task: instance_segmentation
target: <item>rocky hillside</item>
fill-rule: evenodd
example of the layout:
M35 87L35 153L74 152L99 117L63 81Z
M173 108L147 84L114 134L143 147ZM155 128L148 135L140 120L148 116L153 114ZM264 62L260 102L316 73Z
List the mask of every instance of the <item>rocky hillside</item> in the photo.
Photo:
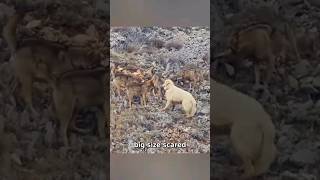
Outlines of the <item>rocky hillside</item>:
M212 2L212 7L216 10L213 15L211 20L213 24L213 50L215 54L223 51L226 47L226 40L228 33L234 28L230 23L229 19L242 17L235 22L247 19L240 16L240 12L255 7L269 6L275 13L278 20L283 19L290 24L296 35L298 49L301 55L301 61L297 61L286 59L284 63L277 65L279 78L273 81L269 88L270 92L269 96L265 96L259 92L253 90L254 76L253 67L248 60L235 57L232 62L226 62L212 68L212 72L215 79L257 99L271 115L276 128L276 144L280 154L268 173L265 175L265 179L276 180L284 179L299 180L311 180L320 179L320 172L317 166L320 161L320 113L319 109L320 101L319 70L320 46L319 14L320 10L315 1L301 1L297 0L281 1L253 1L219 1ZM211 172L212 179L235 179L240 175L239 162L231 147L229 139L226 137L215 136L213 131L215 141L212 147ZM235 62L244 62L248 61L247 66L237 66ZM261 14L263 15L268 18L267 14ZM259 15L257 12L253 15Z
M209 152L210 147L209 114L209 97L210 93L208 52L210 47L209 36L209 29L202 27L195 27L185 28L175 27L169 28L151 27L147 28L131 27L128 28L116 27L111 28L111 50L123 57L111 57L111 64L122 63L122 67L125 69L133 66L145 72L152 67L157 75L162 79L161 85L163 84L163 80L168 78L174 80L177 86L191 93L195 98L197 102L197 114L191 119L187 119L180 104L173 111L161 112L166 102L163 96L159 97L155 96L150 92L149 101L146 107L141 106L137 98L132 109L129 109L129 105L125 93L121 96L116 96L111 87L111 121L110 125L111 129L111 152L128 152L132 153L141 152L153 153L172 152L191 152L198 153ZM190 65L191 69L201 73L202 79L198 84L190 89L190 82L186 81L182 82L183 78L177 74ZM150 143L187 143L187 148L134 148L132 144L137 142Z

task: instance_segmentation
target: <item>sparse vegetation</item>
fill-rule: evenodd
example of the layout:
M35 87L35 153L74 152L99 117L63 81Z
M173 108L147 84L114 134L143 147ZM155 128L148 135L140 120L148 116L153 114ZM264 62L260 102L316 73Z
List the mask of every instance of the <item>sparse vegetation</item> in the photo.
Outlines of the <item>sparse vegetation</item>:
M111 64L118 65L118 73L140 74L136 71L141 68L144 81L152 80L154 75L158 75L160 83L154 83L148 90L148 98L147 106L140 105L141 98L136 97L131 110L129 106L125 89L120 96L116 96L111 87L111 122L110 126L111 138L111 152L139 153L163 153L167 152L186 153L202 153L209 152L210 137L209 114L209 97L210 93L209 84L209 62L204 60L202 57L209 53L209 32L208 28L201 27L185 28L168 28L152 27L148 28L132 27L127 28L121 28L111 29ZM169 110L166 112L159 111L165 106L164 92L161 86L166 78L174 80L177 86L191 93L195 98L197 102L197 113L192 119L188 119L182 109L181 105L177 105L174 110ZM162 146L161 148L134 148L133 143L140 143L186 143L187 148L166 148ZM184 71L190 71L192 76L194 75L196 79L184 77ZM127 48L127 44L136 44L135 51L131 52L131 50ZM153 93L157 86L162 92L158 95ZM135 67L131 72L126 70L130 65ZM124 87L131 91L128 82ZM179 41L171 40L179 35ZM198 82L198 75L202 80ZM150 68L154 68L148 73L147 73ZM194 68L186 68L191 65Z
M308 180L315 179L319 179L320 175L317 166L320 162L319 155L319 147L314 146L320 142L319 133L320 128L319 113L319 60L319 49L315 48L320 45L319 40L315 43L309 40L307 43L300 38L307 40L311 37L319 37L319 13L319 9L314 5L313 1L275 1L271 0L263 1L248 0L240 1L227 0L227 1L218 0L211 2L215 10L211 20L214 28L212 30L213 49L215 53L223 52L227 44L227 38L231 32L240 27L246 26L251 22L260 22L269 24L276 30L271 36L272 40L277 40L277 31L284 35L288 25L297 38L297 46L301 56L301 60L297 59L292 47L285 47L286 54L278 54L277 58L283 58L279 61L276 61L276 67L275 80L271 82L268 88L269 93L262 93L253 89L254 80L252 64L251 62L257 60L251 57L247 60L237 56L229 58L229 62L225 61L219 66L213 66L211 73L214 79L256 99L261 103L271 116L272 120L276 127L276 145L279 151L279 155L267 173L257 179L271 179L275 180L288 179L303 179ZM218 136L213 133L214 138L213 149L211 159L211 178L219 180L226 179L237 179L241 173L240 168L241 162L238 162L236 156L231 149L230 140L227 136ZM280 51L283 45L293 45L286 42L272 44L273 50ZM212 59L212 65L216 63L215 59ZM215 120L213 115L211 121ZM291 35L287 34L286 39ZM214 129L216 133L219 129ZM212 88L214 94L214 85Z

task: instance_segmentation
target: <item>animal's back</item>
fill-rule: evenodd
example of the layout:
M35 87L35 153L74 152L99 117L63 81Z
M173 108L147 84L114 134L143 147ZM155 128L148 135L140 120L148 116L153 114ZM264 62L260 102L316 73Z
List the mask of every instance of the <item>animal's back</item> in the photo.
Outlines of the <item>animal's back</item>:
M138 96L142 95L143 91L142 87L141 86L140 84L139 86L137 85L138 86L132 85L130 86L127 87L127 88L130 94L135 95L133 96Z
M169 93L172 97L173 101L181 102L185 97L193 98L191 94L191 93L188 92L184 90L183 89L176 86L172 86L172 88L173 89L169 90Z
M98 105L103 103L104 101L104 92L105 94L104 84L103 80L101 76L104 76L101 74L93 74L92 76L88 75L87 76L77 75L68 75L68 77L61 79L55 86L56 89L62 93L64 92L71 91L71 92L78 100L79 106L83 106Z
M232 132L233 136L231 138L240 156L248 158L252 161L254 168L254 176L256 176L266 172L275 158L277 151L274 142L275 132L275 128L270 116L264 109L260 103L254 99L231 88L217 82L211 79L211 83L213 84L213 93L211 101L213 105L211 111L212 124L216 126L223 125L232 126Z
M259 29L255 29L245 32L239 36L238 42L239 52L245 56L254 56L257 58L264 58L264 55L267 50L266 48L271 48L271 42L268 31L262 28L257 28Z

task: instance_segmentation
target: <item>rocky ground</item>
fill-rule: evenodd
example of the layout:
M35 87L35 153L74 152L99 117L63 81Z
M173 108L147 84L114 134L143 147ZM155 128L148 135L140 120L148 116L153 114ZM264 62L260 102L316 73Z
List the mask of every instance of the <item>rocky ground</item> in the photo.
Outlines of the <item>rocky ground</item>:
M16 104L9 85L13 77L13 72L9 63L10 52L2 36L0 39L0 152L0 180L17 180L21 179L26 180L51 180L55 179L59 180L74 179L82 180L89 179L106 179L108 175L106 160L108 156L108 147L105 140L100 140L92 133L84 135L78 133L70 132L70 139L71 143L70 147L64 147L56 143L57 136L54 130L57 123L50 118L48 106L51 104L51 92L47 85L42 83L35 83L34 94L34 105L36 109L40 114L39 118L32 117L24 108ZM101 57L101 63L108 64L107 54L103 52L109 49L108 42L108 12L93 5L93 1L85 1L77 2L66 0L61 1L28 1L29 11L19 26L18 34L19 38L32 38L43 39L68 45L86 46L90 50L99 50L97 51L104 54ZM14 12L12 1L0 1L0 25L1 31L8 15ZM94 113L88 110L80 113L76 120L82 119L82 121L91 122L95 119Z
M217 67L213 67L212 71L215 79L257 99L271 115L276 128L276 145L280 153L277 159L269 171L264 177L264 179L280 180L313 180L320 179L320 170L318 166L320 162L320 113L319 109L320 105L319 64L319 48L312 49L308 49L309 53L304 49L302 44L297 44L302 55L302 60L299 62L292 61L278 67L280 72L284 72L284 79L279 79L272 82L270 87L271 97L265 98L253 90L254 74L252 65L246 68L241 68L231 64L223 64ZM315 44L318 48L320 39L319 32L319 5L313 1L293 1L276 1L272 6L274 10L278 10L282 14L277 18L284 17L297 26L301 30L305 31L306 37L316 34L312 39L316 40ZM215 136L213 131L214 143L212 147L211 168L211 178L219 180L226 179L236 179L240 176L239 162L231 147L229 137ZM212 9L216 10L213 14L212 20L213 28L212 27L214 45L213 49L215 53L221 52L224 48L225 42L224 38L228 28L223 17L230 17L237 14L239 10L243 10L250 5L257 7L263 1L215 1L212 5ZM239 6L235 6L232 2L242 2ZM238 57L233 60L239 60Z
M168 28L152 27L145 28L133 27L126 28L118 27L113 27L111 30L110 45L112 50L125 57L121 59L111 58L111 63L121 62L126 63L146 71L151 67L154 67L155 73L164 79L173 77L186 66L192 65L198 70L204 73L204 80L191 92L197 101L197 113L192 120L186 119L180 104L174 111L160 112L165 105L166 100L162 97L150 96L149 102L146 107L142 107L137 101L131 111L128 107L127 99L124 95L120 97L115 95L111 89L111 120L110 124L111 152L140 153L138 152L154 153L173 152L184 153L188 152L199 153L209 152L210 147L209 104L210 86L208 77L209 73L209 60L208 56L210 45L208 28L198 27L183 28L177 27ZM134 148L132 144L137 142L150 143L187 143L187 148ZM176 85L190 92L188 83L182 84L176 81ZM154 39L162 43L161 47L159 44L155 46ZM130 58L126 53L131 52Z

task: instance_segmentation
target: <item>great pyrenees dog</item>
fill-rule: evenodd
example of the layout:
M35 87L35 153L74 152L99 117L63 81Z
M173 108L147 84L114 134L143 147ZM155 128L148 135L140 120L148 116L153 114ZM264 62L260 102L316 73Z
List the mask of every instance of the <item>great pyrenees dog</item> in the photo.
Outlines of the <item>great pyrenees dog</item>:
M165 92L165 96L167 101L165 107L161 110L163 111L167 110L169 107L170 106L175 104L179 104L181 103L184 110L188 119L194 116L196 112L196 101L194 97L188 92L174 85L173 81L169 79L167 79L163 82L165 83L161 86L164 88Z
M218 128L224 126L229 126L231 130L230 137L232 143L235 150L243 162L244 173L243 178L249 178L257 176L267 172L271 164L275 159L278 152L275 146L274 140L275 136L275 128L270 116L259 102L253 98L216 81L212 79L210 81L214 93L211 97L211 108L210 112L211 120L211 126Z

